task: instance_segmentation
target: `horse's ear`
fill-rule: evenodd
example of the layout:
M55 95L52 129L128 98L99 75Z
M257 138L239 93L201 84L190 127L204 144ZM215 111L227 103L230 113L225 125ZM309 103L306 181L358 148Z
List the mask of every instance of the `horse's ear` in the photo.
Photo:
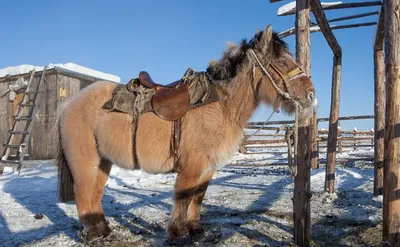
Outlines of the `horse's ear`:
M272 39L272 29L271 25L268 25L265 29L262 36L260 40L263 53L265 54L267 51L269 46Z
M260 31L257 27L255 34L256 37L260 32Z

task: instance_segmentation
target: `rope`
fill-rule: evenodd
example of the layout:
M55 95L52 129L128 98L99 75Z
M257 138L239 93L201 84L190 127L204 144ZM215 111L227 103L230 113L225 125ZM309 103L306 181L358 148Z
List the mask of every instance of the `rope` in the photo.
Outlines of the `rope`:
M243 140L245 141L249 139L249 138L253 136L261 130L267 123L271 118L275 112L274 110L267 119L262 125L262 126L253 133Z

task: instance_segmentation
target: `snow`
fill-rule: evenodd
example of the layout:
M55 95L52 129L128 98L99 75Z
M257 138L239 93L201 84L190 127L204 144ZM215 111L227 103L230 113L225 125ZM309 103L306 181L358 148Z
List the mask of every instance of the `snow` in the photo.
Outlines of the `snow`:
M277 12L278 16L294 11L296 7L296 2L294 1L280 7ZM322 7L331 6L335 5L342 4L342 2L321 2Z
M65 69L70 71L75 72L102 79L115 82L120 82L120 78L117 76L110 74L105 73L88 68L77 64L72 63L60 64L53 64L51 63L47 65L47 69L56 68L54 67ZM43 66L25 65L18 65L20 66L15 66L7 67L3 69L0 69L0 78L9 75L11 76L14 75L29 73L34 67L37 71L42 71L44 67Z
M256 167L242 165L222 167L213 177L202 206L201 216L206 233L205 239L196 246L288 246L292 241L292 211L293 181L286 166ZM0 245L9 246L23 245L28 246L83 246L77 235L79 224L75 203L60 203L57 199L57 170L50 161L32 161L28 168L23 169L20 176L14 173L11 168L6 168L5 174L0 177ZM360 231L375 227L382 219L381 211L382 197L374 198L372 194L373 182L373 165L369 163L352 163L345 166L338 165L336 171L336 193L332 195L324 193L325 167L311 171L311 189L313 194L311 204L313 232L313 238L321 246L350 246L364 246L360 242ZM172 193L176 174L149 174L139 170L130 171L114 166L106 186L103 207L107 219L118 236L119 245L146 246L164 246L167 236L166 229L172 207ZM272 154L238 154L233 159L232 164L266 163L285 159L284 156ZM370 148L359 151L350 151L337 156L341 157L354 157L371 154ZM43 215L43 219L35 219L34 215Z

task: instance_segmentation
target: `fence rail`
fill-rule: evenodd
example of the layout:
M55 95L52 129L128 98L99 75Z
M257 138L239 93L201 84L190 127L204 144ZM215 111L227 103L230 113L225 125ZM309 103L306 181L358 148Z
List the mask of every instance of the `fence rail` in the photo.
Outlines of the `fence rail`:
M240 147L240 153L245 154L276 154L278 155L287 154L289 150L288 146L293 147L293 134L291 131L293 128L294 121L271 121L267 123L259 122L249 122L246 127L246 133ZM351 131L338 129L337 148L338 153L365 148L374 148L374 131L359 131L355 129ZM326 152L328 137L328 130L320 129L317 135L318 153L324 154ZM336 162L340 163L359 160L372 161L373 157L364 155L359 157L346 159L342 158L338 158ZM339 120L344 121L350 120L373 119L374 115L369 115L365 116L354 116L340 117ZM274 163L264 164L264 165L280 165L287 164L287 162ZM320 118L317 122L325 122L329 120L328 118ZM326 163L326 158L320 157L319 163ZM260 166L259 165L252 163L251 166ZM243 164L231 164L234 165L245 165Z

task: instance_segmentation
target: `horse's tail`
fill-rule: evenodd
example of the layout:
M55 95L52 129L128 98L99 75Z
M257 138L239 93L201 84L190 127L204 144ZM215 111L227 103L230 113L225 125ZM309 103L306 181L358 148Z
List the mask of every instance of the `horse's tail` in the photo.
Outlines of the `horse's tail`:
M56 161L58 168L58 183L59 201L63 202L75 201L74 188L74 184L73 177L66 158L62 144L62 140L61 127L60 119L63 112L64 111L60 110L56 121L55 128L56 146L57 150L56 152L57 154Z

